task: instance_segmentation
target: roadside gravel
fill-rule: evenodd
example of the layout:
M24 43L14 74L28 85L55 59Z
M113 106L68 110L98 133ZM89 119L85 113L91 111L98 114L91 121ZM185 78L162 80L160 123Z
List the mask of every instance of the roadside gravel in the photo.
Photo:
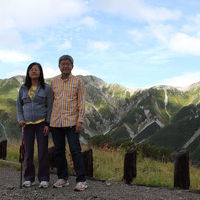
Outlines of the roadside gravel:
M66 199L74 200L200 200L200 191L183 190L152 187L139 186L133 185L129 186L121 182L119 183L112 183L108 186L105 182L100 181L88 180L88 190L81 192L76 192L73 190L75 185L75 177L70 175L69 181L70 185L66 187L57 189L53 188L52 185L56 179L56 175L51 174L51 184L49 188L44 189L38 188L38 184L30 188L26 188L20 189L19 186L20 172L14 168L10 167L0 167L0 200L68 200Z

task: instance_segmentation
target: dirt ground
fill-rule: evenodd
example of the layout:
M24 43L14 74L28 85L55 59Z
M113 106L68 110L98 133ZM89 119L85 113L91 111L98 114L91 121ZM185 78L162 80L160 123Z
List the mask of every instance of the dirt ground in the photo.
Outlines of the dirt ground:
M52 185L56 179L56 175L51 173L51 179L49 188L42 189L38 187L39 183L34 186L27 188L20 189L20 171L18 171L14 168L10 167L0 167L0 200L64 200L68 199L73 200L120 200L169 200L195 200L200 199L200 191L183 190L163 188L154 187L150 187L131 185L127 185L122 182L109 184L105 182L101 181L87 180L89 186L87 190L80 192L76 192L73 190L75 185L75 177L70 175L69 181L70 185L63 188L53 188Z

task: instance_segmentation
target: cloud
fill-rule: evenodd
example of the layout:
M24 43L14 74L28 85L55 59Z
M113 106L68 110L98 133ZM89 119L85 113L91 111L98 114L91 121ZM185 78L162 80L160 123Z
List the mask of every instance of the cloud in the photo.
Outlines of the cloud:
M55 69L51 67L50 66L48 63L43 64L46 66L42 68L44 69L43 70L44 78L49 78L54 77L60 74L60 72L59 68ZM26 69L24 70L16 70L8 73L7 76L8 78L18 75L24 75L25 77L26 73Z
M63 50L67 50L71 48L72 46L71 42L67 40L66 41L58 47L60 48L58 49Z
M104 51L109 49L110 47L110 42L102 41L88 41L88 49L95 50Z
M158 68L160 64L163 64L171 62L175 56L173 52L172 54L165 46L156 46L158 47L153 47L143 50L137 52L136 57L136 58L140 58L140 63L146 63L146 66L148 66L146 70L157 70L157 66ZM144 59L145 58L147 59Z
M56 69L52 67L51 67L49 63L45 63L43 69L44 78L51 78L61 74L60 71L58 67ZM75 65L72 71L72 74L75 75L81 75L85 76L87 75L91 75L91 73L76 66ZM23 75L25 76L26 74L26 70L14 70L16 71L9 72L6 77L8 78L18 75Z
M172 10L172 11L164 7L154 6L149 5L143 1L141 0L108 0L110 1L104 0L95 0L95 5L107 12L113 13L116 14L120 14L123 16L133 19L139 19L144 20L149 22L156 21L176 20L176 19L180 18L181 14L181 11L177 10Z
M188 34L183 32L177 32L173 26L161 24L160 23L158 24L151 24L147 26L140 30L134 29L133 30L129 32L133 37L134 42L141 44L141 43L146 44L150 41L154 41L155 46L160 46L164 49L170 52L172 52L170 54L172 57L174 52L185 55L186 54L191 55L195 55L199 56L200 54L200 26L199 29L199 36L197 31L195 34L191 34L193 33Z
M23 53L12 50L0 50L0 61L5 63L9 63L24 62L29 61L31 59L30 56L27 55Z
M50 66L52 65L48 63L44 63L43 66L44 66L43 69L44 77L47 78L51 78L61 74L61 73L58 67L55 67L57 68ZM91 75L91 73L76 66L75 65L72 71L72 74L75 75Z
M87 27L91 28L96 26L97 25L97 21L92 17L88 16L88 17L83 18L80 23L87 26Z
M143 42L144 36L145 38L146 33L141 30L135 29L131 29L133 30L128 31L130 35L131 35L133 40L136 44L141 44L139 43Z
M187 23L183 25L181 30L184 32L193 33L191 32L195 33L200 32L200 14L197 14L193 16L186 17Z
M180 76L173 77L168 79L166 79L162 81L161 80L161 84L173 86L185 87L190 85L196 82L199 82L200 80L200 72L190 72L192 73L187 73Z
M168 43L170 38L173 36L176 31L174 29L171 25L167 25L159 23L155 23L151 24L145 28L145 30L148 34L151 33L151 35L159 41L166 44L167 43Z
M91 73L76 66L74 66L72 73L74 75L81 75L86 76L87 75L91 75Z
M200 55L200 38L192 37L186 34L182 33L178 33L173 37L172 37L169 43L169 48L174 51L186 54L199 55Z
M147 26L143 27L139 29L133 29L128 32L132 37L133 41L137 44L146 44L156 39L157 42L161 42L163 44L168 44L170 38L174 35L175 31L173 27L172 26L159 23L152 23Z
M0 29L0 40L1 48L6 47L12 47L10 48L16 47L20 45L22 41L22 39L18 31L17 31L12 28L11 29L3 28L1 24Z
M161 54L157 53L159 54L151 56L148 58L148 62L151 64L163 64L168 63L172 60L171 59L172 56L167 53L165 55L164 52L159 53Z
M37 0L11 0L7 1L1 1L0 12L0 40L1 48L6 48L11 47L13 48L27 46L27 38L33 34L34 38L41 37L39 36L45 32L41 32L42 29L47 28L51 26L56 26L63 23L67 24L70 20L83 15L88 10L87 5L83 0L41 0L43 1Z
M19 75L24 75L25 77L26 73L26 70L22 71L24 70L18 70L14 71L7 73L6 77L8 78Z
M23 29L30 28L32 29L45 26L50 24L54 24L58 20L64 20L73 17L79 16L85 12L86 12L87 8L83 1L79 0L65 0L67 1L59 0L42 0L44 1L36 0L17 0L19 1L12 0L7 1L1 1L0 14L0 18L1 26L5 24L8 28L12 28Z
M59 68L55 69L49 66L47 66L49 64L43 64L46 65L44 68L43 66L43 70L44 78L51 78L56 76L60 74L60 72Z

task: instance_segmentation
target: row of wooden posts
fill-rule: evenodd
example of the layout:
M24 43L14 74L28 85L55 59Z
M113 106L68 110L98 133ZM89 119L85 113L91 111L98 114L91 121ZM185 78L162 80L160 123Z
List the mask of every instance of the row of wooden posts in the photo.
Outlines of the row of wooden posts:
M189 153L187 150L183 149L173 153L174 157L174 187L177 188L185 189L189 189L190 185L189 163ZM123 179L126 184L130 184L137 175L137 161L136 163L137 157L137 152L135 151L130 151L125 154L124 163L124 170ZM93 177L93 154L92 149L90 149L83 152L82 152L84 160L85 169L85 173L87 177ZM0 142L0 159L6 159L7 149L7 140L4 140ZM50 167L55 167L55 161L54 156L55 158L55 152L54 147L50 147L52 148L49 148L49 157Z
M189 163L189 152L184 149L183 149L173 153L174 157L174 187L177 188L185 189L189 189L190 185ZM130 152L125 153L124 164L123 180L126 184L130 184L137 175L137 151L132 151ZM85 170L85 175L88 177L93 177L93 154L92 149L90 149L83 152L82 152L84 160ZM49 149L50 166L55 167L55 163L53 153L51 152L54 152L53 147Z

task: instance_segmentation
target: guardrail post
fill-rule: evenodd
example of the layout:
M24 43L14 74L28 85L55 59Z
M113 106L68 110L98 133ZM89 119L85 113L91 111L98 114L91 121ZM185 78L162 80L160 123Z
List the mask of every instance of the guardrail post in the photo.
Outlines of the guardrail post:
M6 160L7 152L7 140L2 140L0 143L0 158L3 158L1 159Z
M131 184L131 183L136 176L137 174L136 162L137 158L137 151L135 150L133 151L128 152L125 154L124 165L124 173L123 180L124 180L126 184Z
M174 168L174 187L177 188L185 189L189 189L190 185L190 181L189 166L189 152L187 150L183 149L180 150L173 153L174 157L175 155Z
M85 171L85 176L92 177L93 177L93 154L92 149L87 149L89 150L86 150L83 152L82 153L84 161Z

